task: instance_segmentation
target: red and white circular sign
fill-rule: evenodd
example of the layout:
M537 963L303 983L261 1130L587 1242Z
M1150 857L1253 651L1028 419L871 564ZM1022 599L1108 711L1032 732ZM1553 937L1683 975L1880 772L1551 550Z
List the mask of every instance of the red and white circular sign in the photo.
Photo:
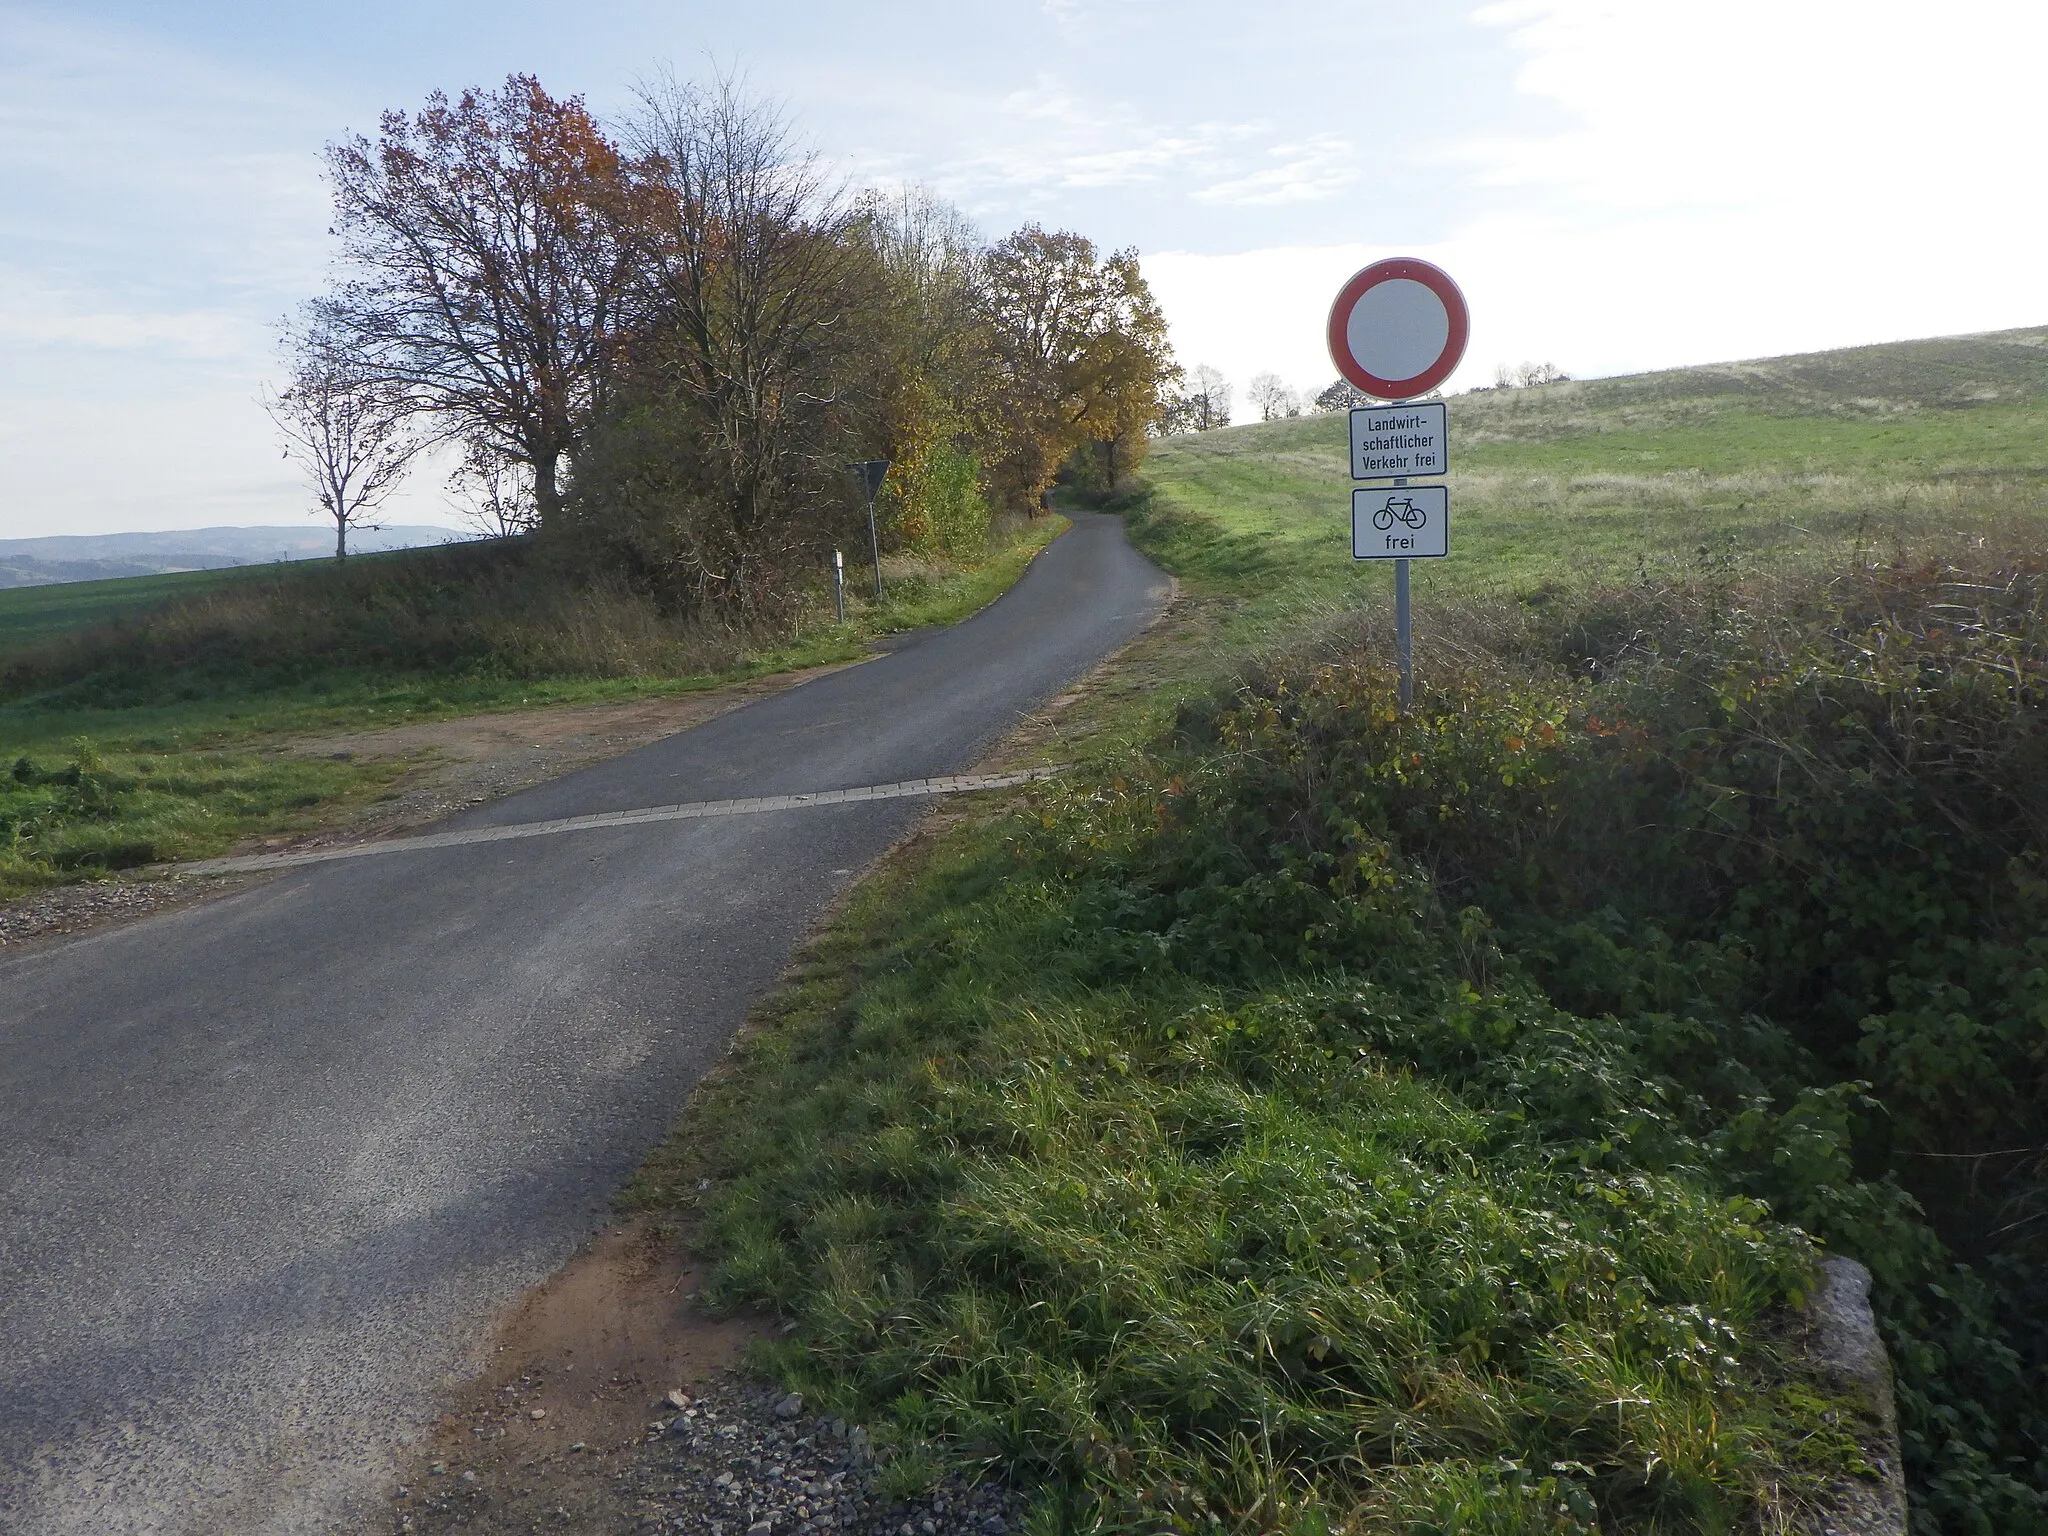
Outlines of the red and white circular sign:
M1415 258L1393 258L1374 263L1354 275L1340 291L1328 318L1328 348L1341 376L1369 396L1400 401L1430 392L1449 378L1463 356L1469 333L1469 312L1462 294L1450 277L1435 265Z

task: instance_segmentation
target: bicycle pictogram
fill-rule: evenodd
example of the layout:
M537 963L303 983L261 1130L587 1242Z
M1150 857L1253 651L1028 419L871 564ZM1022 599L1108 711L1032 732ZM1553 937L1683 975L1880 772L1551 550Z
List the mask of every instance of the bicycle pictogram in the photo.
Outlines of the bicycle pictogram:
M1427 516L1426 509L1415 505L1411 497L1390 495L1384 506L1372 512L1372 521L1375 528L1382 531L1390 530L1397 521L1412 530L1418 530L1426 526Z

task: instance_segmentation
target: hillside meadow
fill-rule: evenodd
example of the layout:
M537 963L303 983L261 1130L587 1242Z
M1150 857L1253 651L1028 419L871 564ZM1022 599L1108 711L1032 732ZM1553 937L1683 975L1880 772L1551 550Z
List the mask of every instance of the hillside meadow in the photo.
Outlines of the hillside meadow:
M1464 394L1450 399L1453 558L1413 566L1418 606L1437 593L1529 595L1642 571L1664 576L1710 563L1802 570L1853 549L2032 536L2048 480L2048 331L2029 330L1629 377ZM1169 438L1156 446L1147 470L1161 503L1230 537L1207 556L1222 583L1275 609L1369 601L1390 579L1381 567L1350 562L1345 418L1340 412Z
M1878 1477L1869 1406L1804 1355L1802 1312L1828 1250L1868 1264L1894 1367L1915 1532L2048 1532L2048 689L2048 350L2027 331L1453 399L1454 557L1417 572L1420 693L1407 715L1393 701L1386 571L1348 562L1342 418L1278 422L1163 441L1122 513L1188 596L1170 625L1091 698L1079 769L1006 810L947 832L852 904L627 1199L687 1221L719 1264L714 1295L783 1311L797 1326L762 1362L835 1412L871 1420L900 1486L958 1464L1024 1480L1042 1532L1818 1532Z

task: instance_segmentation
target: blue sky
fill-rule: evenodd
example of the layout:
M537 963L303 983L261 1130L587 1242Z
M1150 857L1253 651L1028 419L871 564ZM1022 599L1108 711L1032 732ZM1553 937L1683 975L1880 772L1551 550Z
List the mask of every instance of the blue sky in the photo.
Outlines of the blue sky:
M320 147L390 107L522 69L608 114L628 105L634 82L665 64L686 75L735 67L857 181L927 181L995 236L1030 218L1142 250L1184 363L1214 363L1240 383L1264 368L1311 388L1334 376L1320 343L1321 315L1344 275L1384 253L1430 255L1466 286L1475 326L1462 383L1484 382L1498 363L1540 359L1591 374L2048 320L2038 63L2048 51L2048 8L1986 0L1715 0L1516 0L1496 4L1035 0L982 3L558 3L372 0L348 8L244 1L0 3L0 536L295 520L305 503L254 400L274 370L269 325L322 283L328 252ZM429 474L391 515L420 522L458 520Z

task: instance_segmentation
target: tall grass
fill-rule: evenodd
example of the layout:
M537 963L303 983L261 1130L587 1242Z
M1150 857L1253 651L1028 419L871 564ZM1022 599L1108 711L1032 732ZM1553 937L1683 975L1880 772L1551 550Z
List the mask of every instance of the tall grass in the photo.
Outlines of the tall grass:
M276 574L207 589L159 609L10 653L0 674L0 697L62 691L59 702L106 704L231 688L253 691L290 686L318 674L354 670L391 674L472 673L517 678L554 677L684 676L721 669L766 637L723 626L679 621L618 580L576 573L529 547L502 542L407 553L404 558L280 568Z
M2048 1144L2048 937L2041 859L2048 791L2048 569L2024 553L1970 565L1866 560L1796 579L1600 585L1538 603L1478 602L1438 629L1421 705L1406 717L1355 618L1336 620L1182 717L1175 736L1042 795L1031 814L967 843L911 890L877 897L865 957L844 993L765 1036L710 1154L721 1289L801 1319L783 1369L847 1408L889 1414L897 1446L1020 1469L1057 1489L1054 1524L1113 1530L1718 1531L1788 1522L1859 1464L1852 1412L1809 1379L1783 1341L1820 1240L1871 1264L1898 1366L1914 1492L1926 1530L2046 1530L2037 1160L1985 1156Z

